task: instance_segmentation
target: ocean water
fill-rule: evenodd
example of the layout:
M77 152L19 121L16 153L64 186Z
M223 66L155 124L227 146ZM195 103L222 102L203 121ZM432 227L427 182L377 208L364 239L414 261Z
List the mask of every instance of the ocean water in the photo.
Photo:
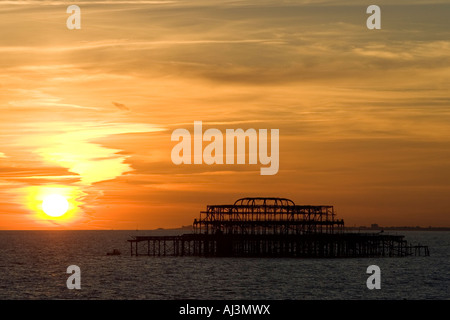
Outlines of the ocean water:
M0 231L0 299L151 299L166 300L181 299L220 300L243 299L286 299L295 300L318 299L450 299L450 232L435 232L399 231L409 242L425 244L430 248L430 257L331 259L258 258L151 257L143 256L131 257L129 244L126 240L135 235L151 235L174 234L169 231ZM366 286L366 268L373 263L381 268L381 290L368 290ZM65 282L69 276L66 272L68 265L78 265L81 269L81 290L68 290ZM116 248L122 251L121 256L106 256L106 252Z

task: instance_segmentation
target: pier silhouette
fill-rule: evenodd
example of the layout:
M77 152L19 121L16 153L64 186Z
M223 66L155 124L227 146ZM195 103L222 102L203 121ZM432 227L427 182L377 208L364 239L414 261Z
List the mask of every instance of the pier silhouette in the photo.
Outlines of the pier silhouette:
M131 255L166 256L248 257L299 257L322 258L371 257L403 257L413 255L429 255L428 246L408 244L403 235L391 235L384 233L366 233L344 232L344 220L336 218L333 206L325 205L296 205L292 200L284 198L271 198L255 197L238 199L233 205L208 205L205 211L201 211L199 219L194 219L193 226L193 233L174 236L136 236L129 240Z

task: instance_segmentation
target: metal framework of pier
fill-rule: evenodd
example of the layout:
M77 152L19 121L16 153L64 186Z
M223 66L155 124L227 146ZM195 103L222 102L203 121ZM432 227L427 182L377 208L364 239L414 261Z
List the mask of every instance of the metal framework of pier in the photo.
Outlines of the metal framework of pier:
M344 233L344 221L335 217L333 206L323 205L319 206L303 205L297 205L291 200L283 198L243 198L238 200L232 205L208 205L206 211L201 211L199 220L195 219L193 223L194 233L175 236L137 236L129 240L131 255L166 256L217 256L266 257L362 257L424 255L429 255L428 246L412 246L400 235L390 235L378 233Z

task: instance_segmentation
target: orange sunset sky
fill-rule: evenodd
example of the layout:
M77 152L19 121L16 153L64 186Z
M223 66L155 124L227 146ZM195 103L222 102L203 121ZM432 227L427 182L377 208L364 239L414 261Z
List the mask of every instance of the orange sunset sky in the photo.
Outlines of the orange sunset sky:
M290 198L298 204L334 205L339 218L343 218L348 226L371 225L450 226L450 1L403 0L363 1L192 0L176 1L0 1L0 229L144 229L177 227L190 224L208 204L229 204L244 196L277 196ZM232 129L280 129L280 170L275 176L260 176L260 165L174 165L171 160L171 133L178 128L193 130L193 121L203 121L203 128ZM42 212L42 202L47 194L61 194L69 201L69 211L61 218L53 218ZM368 30L366 8L372 4L380 5L382 12L382 30ZM68 30L66 9L71 3L81 7L81 30Z

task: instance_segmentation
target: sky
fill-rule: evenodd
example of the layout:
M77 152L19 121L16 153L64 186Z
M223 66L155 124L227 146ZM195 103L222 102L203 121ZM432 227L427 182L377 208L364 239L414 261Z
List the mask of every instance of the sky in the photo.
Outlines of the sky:
M250 0L116 1L0 1L0 229L135 229L172 228L190 224L209 204L231 204L241 197L266 196L291 198L296 204L333 205L338 216L349 226L377 224L388 226L450 226L450 19L450 1L308 1ZM202 121L204 129L279 129L279 172L273 176L260 175L260 165L176 165L171 161L172 132L181 127L193 132L194 121ZM41 210L46 194L63 194L69 201L69 211L61 218L51 218ZM368 30L366 8L373 3L381 7L381 30ZM81 7L81 30L68 30L66 9L71 3Z

